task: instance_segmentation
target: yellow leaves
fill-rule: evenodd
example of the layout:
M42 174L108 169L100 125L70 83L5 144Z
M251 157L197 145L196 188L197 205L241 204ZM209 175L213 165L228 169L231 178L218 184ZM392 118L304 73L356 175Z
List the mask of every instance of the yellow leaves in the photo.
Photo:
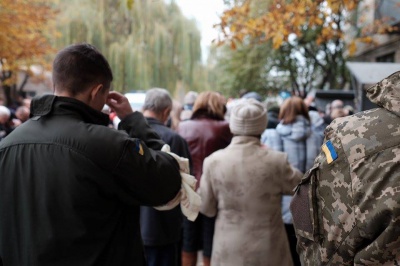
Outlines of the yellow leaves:
M56 13L51 7L51 0L0 0L0 28L2 29L0 32L0 59L6 59L12 71L20 63L25 64L34 58L38 58L53 51L46 36L51 33L47 21L53 18Z
M304 6L298 6L297 12L300 14L305 14L306 12L306 6L302 5Z
M342 11L342 4L343 0L327 0L327 4L329 7L330 10L331 8L332 13L338 13L341 9Z
M130 11L132 9L134 2L134 0L127 0L127 7Z
M232 40L231 43L230 48L231 46L231 49L235 50L236 48L236 44L234 40Z
M360 1L361 0L347 0L343 1L345 6L348 11L352 11L356 9Z
M353 56L357 51L357 43L362 43L374 45L376 44L375 40L370 36L364 36L366 37L362 37L355 39L353 39L350 43L347 48L348 48L348 52L350 56Z
M221 17L221 23L216 26L220 28L222 35L220 42L228 42L233 47L247 38L255 38L259 41L264 42L271 42L274 49L278 49L288 41L290 35L294 35L306 42L313 42L318 45L322 45L330 43L335 43L339 40L344 41L345 32L343 31L345 23L351 19L350 13L357 9L361 0L270 0L268 6L262 10L257 8L266 0L243 0L241 5L236 5L225 11ZM363 28L361 32L361 38L356 38L363 42L368 42L372 41L365 37L376 33L380 34L389 32L394 30L385 21L375 22L369 27ZM357 48L356 42L351 42L348 46L350 50L349 53L354 53Z
M284 38L282 34L277 34L273 37L272 41L274 50L275 49L278 49L282 45Z
M374 39L370 36L365 36L367 37L358 38L357 40L361 42L368 43L374 43Z
M324 22L324 20L318 16L313 16L315 17L310 17L309 21L309 25L312 27L313 26L322 26Z
M274 49L277 49L288 40L288 36L291 34L301 35L304 28L309 24L313 26L323 24L323 19L319 17L316 11L323 0L294 0L292 1L278 0L271 1L271 3L265 12L260 14L259 10L256 12L259 16L250 16L255 13L250 8L250 0L246 0L242 6L237 6L225 11L221 17L221 23L218 25L222 32L226 41L236 39L243 40L244 36L257 37L264 41L272 41ZM258 7L254 2L253 7Z

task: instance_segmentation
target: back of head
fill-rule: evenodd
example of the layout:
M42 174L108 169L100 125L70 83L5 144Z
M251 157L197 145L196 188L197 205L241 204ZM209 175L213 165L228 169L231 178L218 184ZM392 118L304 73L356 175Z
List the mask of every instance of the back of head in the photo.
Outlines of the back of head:
M344 117L347 116L347 113L345 109L341 108L335 108L337 109L333 109L330 115L331 119L333 120L340 117Z
M113 78L111 69L106 59L95 47L89 44L73 44L59 51L56 56L53 63L53 85L56 92L61 92L73 96L85 91L91 87L98 84L102 84L104 88L109 89Z
M5 106L1 106L0 104L0 124L3 124L7 122L11 115L11 113L9 109Z
M0 115L4 116L8 116L8 118L11 114L10 110L5 106L1 106L0 104Z
M184 108L191 109L192 109L194 102L195 102L198 95L198 93L193 91L188 91L190 92L187 92L184 98L183 103L185 105Z
M247 99L239 102L232 108L230 115L230 122L229 124L231 132L235 135L248 136L257 136L261 135L266 128L267 124L267 112L265 107L261 103L256 100L252 99Z
M344 102L341 100L337 99L333 101L332 100L331 106L332 111L334 109L340 109L344 107Z
M148 110L158 114L162 113L164 110L168 109L172 110L172 103L173 105L172 99L169 93L166 89L158 88L152 88L152 89L147 90L144 104L142 108L144 112L145 111Z
M206 91L208 92L203 92L198 95L194 104L193 109L193 115L195 116L200 112L202 112L211 117L222 120L224 119L225 111L225 105L224 100L219 93L211 91Z
M260 102L264 101L263 100L261 96L261 95L256 92L249 92L245 94L240 98L247 99L254 99Z
M283 103L280 109L279 118L281 121L282 119L283 124L290 124L294 122L295 122L297 116L300 115L304 116L306 119L310 120L308 112L308 108L304 102L300 97L296 96L292 96L292 97L286 99Z
M24 106L19 106L21 107L18 107L15 113L15 116L22 122L24 122L28 120L30 115L30 109L28 107Z
M172 105L172 109L170 113L170 128L176 131L181 120L180 118L182 111L183 108L181 103L179 101L175 100L173 100Z

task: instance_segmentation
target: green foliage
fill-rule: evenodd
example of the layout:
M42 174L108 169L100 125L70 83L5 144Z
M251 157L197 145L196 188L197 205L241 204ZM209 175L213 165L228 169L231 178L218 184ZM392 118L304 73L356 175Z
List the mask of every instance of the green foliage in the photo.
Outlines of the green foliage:
M218 26L222 35L219 45L224 44L220 50L221 58L217 65L218 73L224 73L218 81L225 90L230 90L237 93L241 88L264 91L274 89L291 91L295 94L303 96L313 89L343 89L349 80L345 64L348 53L345 41L343 28L352 17L359 1L290 0L224 0L227 8L221 16L221 22ZM230 51L227 46L235 48Z
M134 1L94 0L61 0L58 27L62 35L57 44L57 48L61 48L69 44L79 42L88 42L93 44L105 54L111 65L115 77L113 88L118 91L124 92L132 90L141 90L153 87L161 87L166 88L173 92L177 90L202 90L208 86L203 82L196 82L198 72L194 70L201 68L200 33L194 21L189 20L183 16L179 8L174 2L167 4L163 1L156 1L138 0Z
M279 73L277 68L274 67L275 63L274 58L277 57L270 44L266 43L262 44L240 45L234 50L227 46L219 47L214 47L211 52L211 56L215 59L214 65L213 74L210 81L214 80L215 87L219 88L224 94L237 97L242 90L255 91L265 96L271 92L275 92L281 89L287 89L289 85L287 78Z

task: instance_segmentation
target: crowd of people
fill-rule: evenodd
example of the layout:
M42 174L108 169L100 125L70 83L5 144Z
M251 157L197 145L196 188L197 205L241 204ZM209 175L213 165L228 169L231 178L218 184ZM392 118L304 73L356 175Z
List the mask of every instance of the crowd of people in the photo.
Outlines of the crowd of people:
M395 189L400 183L396 170L399 164L398 145L399 102L399 74L369 89L370 98L380 107L376 111L353 115L353 110L339 99L332 101L326 110L318 110L311 97L302 98L288 94L281 104L266 106L265 99L257 93L249 92L236 99L227 100L222 94L212 91L187 93L182 103L174 99L166 89L154 88L147 90L143 108L134 113L124 95L109 91L112 73L107 61L95 47L85 44L68 46L58 53L53 65L55 94L34 98L32 107L25 101L15 110L0 105L0 216L0 265L105 265L198 266L200 250L203 265L350 265L371 262L387 263L400 260L398 233L398 193ZM168 210L160 210L152 207L164 204L180 195L181 177L177 163L160 149L167 143L173 153L188 160L191 174L197 179L196 191L201 198L200 213L194 221L188 219L178 206ZM368 207L375 206L375 198L384 198L378 202L380 213L373 214ZM370 128L382 122L383 128L377 133ZM116 129L111 120L117 115L121 121ZM378 186L379 178L388 177L391 181ZM77 72L78 65L91 70ZM384 239L376 239L386 230ZM377 153L385 153L387 157L378 157ZM389 87L382 94L381 86ZM104 103L109 106L105 115Z

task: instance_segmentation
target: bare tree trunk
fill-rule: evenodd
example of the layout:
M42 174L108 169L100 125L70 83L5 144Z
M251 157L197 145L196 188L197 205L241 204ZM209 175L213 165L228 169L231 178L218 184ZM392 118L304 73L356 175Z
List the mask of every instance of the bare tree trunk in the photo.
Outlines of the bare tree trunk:
M18 87L18 91L19 95L22 95L23 94L23 90L25 86L26 85L29 78L29 74L26 72L25 71L25 75L23 80L19 88Z

